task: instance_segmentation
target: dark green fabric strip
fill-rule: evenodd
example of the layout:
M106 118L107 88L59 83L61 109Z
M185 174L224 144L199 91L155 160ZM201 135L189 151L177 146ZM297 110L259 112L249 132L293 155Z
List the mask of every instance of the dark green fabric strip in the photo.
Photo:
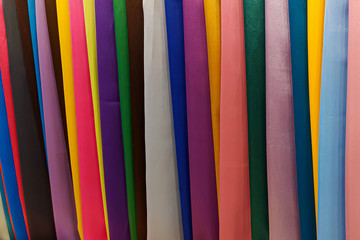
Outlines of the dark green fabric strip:
M265 86L265 11L264 0L243 0L244 7L245 41L246 63L247 85L248 123L249 155L250 196L251 208L251 218L252 240L262 240L269 239L269 229L267 191L267 178L266 155L266 109Z

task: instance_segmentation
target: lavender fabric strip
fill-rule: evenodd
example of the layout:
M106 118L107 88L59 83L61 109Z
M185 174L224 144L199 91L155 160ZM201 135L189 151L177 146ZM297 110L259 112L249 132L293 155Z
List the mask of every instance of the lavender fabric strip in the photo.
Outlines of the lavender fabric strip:
M290 41L288 0L281 0L277 1L269 0L265 0L265 18L266 40L266 111L267 157L268 189L269 215L269 229L270 239L283 240L300 240L299 216L296 173L295 150L294 120L293 107L293 97L291 71Z
M108 216L110 239L130 239L130 234L127 205L123 143L122 134L119 92L119 86L117 65L113 4L113 0L95 0L96 27L97 43L98 77L101 126L103 150L103 161L105 180L105 188L107 199Z
M58 239L79 239L77 228L77 220L75 210L75 206L70 172L68 155L66 149L65 141L58 98L54 71L52 63L52 58L47 25L45 6L44 0L36 0L36 13L37 35L39 55L40 70L44 112L45 131L47 142L47 151L49 174L50 182L56 233Z

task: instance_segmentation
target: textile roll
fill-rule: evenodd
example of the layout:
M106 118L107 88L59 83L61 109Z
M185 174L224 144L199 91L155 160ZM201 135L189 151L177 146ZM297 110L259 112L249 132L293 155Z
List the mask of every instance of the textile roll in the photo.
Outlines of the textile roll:
M307 1L289 0L290 39L291 45L291 61L293 92L294 114L295 138L296 166L297 172L297 184L299 211L299 215L301 239L316 239L316 226L315 209L313 172L310 123L309 98L308 77L307 31Z
M189 159L188 140L186 102L186 89L185 66L184 43L183 14L183 10L182 1L172 0L165 0L166 23L167 29L168 51L171 89L171 95L173 114L175 140L178 174L179 188L180 194L183 235L185 240L192 240L192 235L191 201L190 192Z
M108 216L106 196L105 187L105 182L103 162L103 150L101 128L100 114L99 91L98 78L97 55L96 30L95 2L95 0L85 0L83 2L85 22L86 38L88 56L88 60L90 75L92 98L94 117L95 127L96 141L98 156L100 175L101 190L102 194L105 223L107 235L109 239L109 233Z
M71 168L72 178L77 217L77 226L80 237L80 239L83 239L83 233L82 214L81 203L80 180L79 172L78 143L77 137L76 114L75 103L74 88L73 67L71 43L71 36L69 12L69 1L58 0L56 1L57 7L58 26L59 34L60 52L62 60L63 82L65 107L66 115L69 146L69 152Z
M214 151L215 167L218 201L219 199L219 179L220 145L220 97L221 63L221 58L220 54L221 50L221 34L220 29L221 25L220 10L220 0L204 0L204 6L206 27L208 58L209 77L210 85L211 111L212 121L213 143Z
M3 3L9 54L9 65L14 105L20 159L26 211L28 222L30 238L37 239L56 239L49 180L48 171L44 146L37 91L35 70L32 51L27 3L9 0L4 0Z
M100 179L99 165L95 131L94 114L91 90L90 75L86 42L86 38L84 18L84 13L82 1L78 0L69 0L70 21L72 44L73 72L77 128L78 144L79 164L81 199L83 222L84 239L107 239L102 193Z
M126 180L127 198L128 204L129 220L131 239L138 239L137 226L135 190L134 181L133 153L132 142L131 100L130 95L131 94L130 87L129 64L129 56L127 27L126 4L126 0L113 0L115 26L116 46L118 73L118 82L120 98L121 119L123 136L125 167Z
M318 240L345 239L345 142L346 92L347 70L348 32L348 0L327 0L325 9L323 55L320 109L319 138L319 166L318 225Z
M266 105L265 82L265 1L260 0L243 0L244 16L245 44L246 64L247 105L248 125L249 166L250 189L251 221L251 235L253 240L263 240L269 238L268 201L266 161Z
M291 70L289 18L288 0L275 1L269 0L265 0L265 24L266 34L265 38L266 60L266 124L267 146L267 166L268 188L269 216L269 238L279 240L295 239L300 240L299 216L297 186L295 150L294 126L293 97Z
M112 0L95 0L96 17L97 49L98 75L100 106L101 127L103 150L103 159L105 179L105 184L108 214L110 239L130 239L127 198L125 173L124 152L122 138L121 118L119 96L119 85L117 71L116 46L115 39L115 30L113 12L113 4Z
M144 64L145 118L146 164L146 178L148 219L147 224L147 236L149 240L162 240L171 239L178 240L183 239L183 235L181 221L180 196L179 196L175 149L175 143L173 126L169 70L164 1L160 0L144 0L143 4L144 12Z
M14 239L14 235L9 216L8 209L7 209L5 193L4 187L2 179L1 178L0 185L0 238L6 240ZM1 79L1 75L0 77Z
M130 73L130 85L132 132L133 159L136 206L138 240L144 240L147 238L147 220L146 197L145 164L145 154L144 103L144 20L143 15L142 0L126 0L126 8L128 31L129 63Z

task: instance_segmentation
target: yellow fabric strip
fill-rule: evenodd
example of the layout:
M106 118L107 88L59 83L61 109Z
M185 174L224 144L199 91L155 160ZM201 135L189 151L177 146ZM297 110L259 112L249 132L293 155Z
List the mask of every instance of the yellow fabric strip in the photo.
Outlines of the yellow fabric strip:
M220 0L204 0L204 5L206 26L207 40L208 54L209 76L210 85L211 103L212 120L213 138L214 147L215 169L216 173L217 195L219 199L219 170L220 130L220 90L221 68L221 60L220 49L221 45L220 30Z
M68 1L58 0L56 2L57 7L58 25L60 48L62 63L63 82L65 106L68 136L69 147L74 193L79 234L81 239L83 238L82 210L81 205L80 181L79 172L78 152L77 133L76 114L75 105L74 89L73 76L72 53L71 36L69 12L69 5Z
M84 8L85 24L87 44L89 64L92 94L94 113L94 117L96 137L97 146L99 162L99 166L101 186L102 192L104 211L105 220L107 235L108 239L110 239L109 233L108 218L106 196L105 189L105 185L103 163L102 140L101 133L100 116L99 97L98 82L97 57L96 34L95 9L95 4L94 0L84 0L83 3Z
M319 138L319 122L320 100L321 75L322 61L323 39L324 15L325 0L307 0L308 8L308 56L309 87L310 120L311 124L312 153L313 155L313 173L314 181L315 201L316 215L317 217L318 195L318 160Z

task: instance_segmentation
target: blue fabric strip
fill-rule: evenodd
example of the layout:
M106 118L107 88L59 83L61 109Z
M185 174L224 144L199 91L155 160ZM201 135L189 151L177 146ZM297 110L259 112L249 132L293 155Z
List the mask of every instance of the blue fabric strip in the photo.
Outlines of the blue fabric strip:
M307 41L307 0L289 0L290 39L291 45L292 81L293 85L294 120L295 132L296 165L297 171L297 181L300 227L300 231L301 239L316 240L316 229L315 206L313 178L312 152L311 143L310 117L309 102L308 78Z
M186 87L185 70L184 41L183 18L183 10L182 1L176 0L165 0L166 21L167 29L168 48L172 101L175 138L178 172L182 219L184 238L186 240L192 240L192 224L191 209L190 188L189 165L188 137L187 120Z
M345 240L345 148L346 102L347 70L348 30L348 0L326 0L324 29L323 56L321 87L319 142L319 178L318 223L318 240Z

